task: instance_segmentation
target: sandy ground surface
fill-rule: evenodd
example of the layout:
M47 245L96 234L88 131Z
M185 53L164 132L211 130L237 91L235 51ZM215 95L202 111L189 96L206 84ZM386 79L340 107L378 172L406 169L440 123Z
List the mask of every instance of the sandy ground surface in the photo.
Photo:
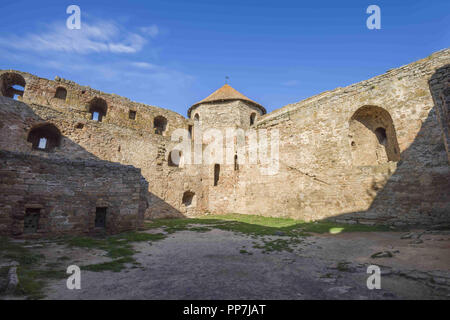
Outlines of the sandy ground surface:
M376 232L331 234L302 237L300 242L292 252L276 252L264 253L253 245L262 241L243 234L216 229L206 232L179 231L160 241L134 243L138 252L133 256L141 265L128 268L120 272L105 271L101 272L81 271L81 290L67 290L66 280L52 280L46 289L47 299L287 299L291 300L304 299L450 299L450 236L448 231L421 235L422 243L414 244L415 239L400 239L403 233L393 232ZM64 264L88 264L106 261L101 251L76 249L69 252L65 248L50 244L43 249L48 260L62 254L72 258ZM366 283L368 277L367 268L370 264L381 267L381 290L368 290ZM389 250L394 256L382 258L370 258L373 253ZM272 236L265 239L284 238Z

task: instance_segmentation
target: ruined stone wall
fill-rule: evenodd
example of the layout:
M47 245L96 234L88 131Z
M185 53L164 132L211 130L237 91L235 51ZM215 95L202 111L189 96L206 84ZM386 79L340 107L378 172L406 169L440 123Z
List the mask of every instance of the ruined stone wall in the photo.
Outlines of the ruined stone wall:
M194 166L190 170L168 166L169 153L179 141L171 141L171 133L178 128L187 129L190 121L172 111L131 102L126 98L102 93L66 80L52 81L35 77L29 74L15 71L1 71L0 75L14 72L24 77L26 83L23 97L18 99L26 104L11 106L11 100L3 97L4 118L18 122L3 129L0 149L35 154L44 157L74 159L97 159L129 165L142 169L142 174L148 182L148 201L150 205L146 213L147 217L179 216L190 209L192 215L197 212L193 205L188 208L181 203L184 192L191 190L201 195L200 179ZM50 153L43 153L32 149L27 137L31 129L43 123L52 123L60 130L63 137L60 146ZM89 102L98 98L103 99L107 105L106 116L99 122L90 119ZM163 134L156 134L153 124L154 118L164 116L167 122ZM56 89L62 86L67 89L67 95L65 100L55 97ZM200 196L195 207L206 208ZM136 111L135 119L129 119L129 110Z
M316 220L330 217L353 223L427 224L449 220L450 169L448 163L448 100L450 50L446 49L427 58L353 85L329 91L264 115L252 104L239 100L200 104L193 109L190 120L168 110L136 103L122 97L103 93L60 78L52 81L17 71L0 71L0 88L3 96L19 95L18 101L0 97L0 149L12 154L26 155L46 164L69 162L69 170L86 162L112 163L139 168L146 188L140 190L148 218L230 212L290 217L306 220ZM254 129L279 130L279 171L272 175L264 174L262 163L250 164L240 158L238 168L232 163L221 163L218 182L215 186L215 164L209 163L171 165L168 160L169 153L180 141L170 141L174 129L194 127L191 147L198 143L202 152L209 141L204 141L195 134L213 128L225 133L227 128ZM34 148L30 132L50 123L62 135L57 147L45 152ZM105 114L101 122L91 120L93 101L99 103ZM154 128L154 120L162 116L166 119L162 129ZM99 169L94 180L106 175L114 186L113 177ZM10 88L11 83L24 85L24 91ZM93 176L89 173L85 177L80 173L78 183ZM18 165L24 169L26 161L18 157ZM256 112L255 124L250 125L250 115Z
M257 128L280 130L280 169L277 175L263 176L258 166L240 166L238 184L210 202L210 207L218 208L219 213L227 210L220 205L232 192L235 198L235 212L276 216L286 216L308 220L314 220L331 217L352 222L373 223L379 222L400 224L431 223L449 220L450 206L450 172L441 132L436 116L436 111L428 81L450 62L450 50L444 50L422 60L388 72L380 76L343 88L336 89L283 108L262 117L257 124ZM351 128L352 118L359 109L369 106L376 122L385 127L390 146L385 147L386 154L377 158L376 151L379 143L373 131L374 139L358 151L358 140ZM377 162L368 159L366 164L361 164L355 152L363 152L370 147ZM378 109L385 110L392 120L391 129L385 122L386 118ZM388 163L387 153L398 154ZM439 81L448 81L448 73ZM366 129L375 129L368 125Z
M41 158L37 156L4 151L0 151L0 234L15 236L51 236L65 234L90 234L104 231L111 233L134 229L142 225L146 202L141 193L141 189L146 187L141 180L140 170L132 167L92 160L74 160ZM37 228L37 232L29 235L24 234L24 217L28 209L37 209L40 216ZM96 207L106 207L106 225L104 229L95 227Z

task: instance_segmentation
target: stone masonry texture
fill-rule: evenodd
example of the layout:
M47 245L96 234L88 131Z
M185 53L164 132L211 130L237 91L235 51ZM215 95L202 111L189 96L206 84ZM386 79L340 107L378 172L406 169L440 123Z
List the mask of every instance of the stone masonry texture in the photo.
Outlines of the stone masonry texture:
M450 49L444 49L423 59L362 82L323 93L265 114L265 109L244 96L236 95L227 99L226 91L214 93L222 99L201 101L189 109L189 118L166 109L133 102L123 97L98 91L58 77L53 81L15 70L0 70L0 234L36 237L46 235L96 233L97 208L106 208L106 232L112 233L138 228L146 219L228 213L253 214L311 220L330 219L350 223L404 225L424 225L450 222L450 158L449 154L450 96ZM220 170L213 164L187 164L173 165L169 160L170 153L179 142L170 138L176 129L189 129L193 142L204 148L206 142L197 139L196 132L214 128L224 133L227 128L250 130L267 130L269 137L276 129L279 133L279 168L277 174L263 174L261 163L220 164ZM39 212L39 222L35 234L25 235L24 230L28 212ZM42 137L46 138L48 150L37 147ZM98 114L101 121L95 121L93 113Z

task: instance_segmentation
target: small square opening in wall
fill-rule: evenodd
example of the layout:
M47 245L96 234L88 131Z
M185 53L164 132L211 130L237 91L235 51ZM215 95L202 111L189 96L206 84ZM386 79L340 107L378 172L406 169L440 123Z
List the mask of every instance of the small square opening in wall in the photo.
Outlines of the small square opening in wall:
M134 120L136 119L136 111L130 110L129 113L129 119Z
M40 215L40 209L38 208L27 208L25 213L24 220L24 232L25 234L29 234L36 233L38 228Z
M95 223L95 227L98 228L105 228L106 226L106 218L107 208L105 207L97 207L96 210Z

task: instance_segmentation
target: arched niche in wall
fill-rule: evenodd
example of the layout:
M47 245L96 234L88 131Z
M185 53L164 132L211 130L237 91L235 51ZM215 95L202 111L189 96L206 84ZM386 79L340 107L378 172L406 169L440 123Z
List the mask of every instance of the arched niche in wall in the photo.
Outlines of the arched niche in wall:
M0 78L0 91L1 95L7 97L16 99L18 96L23 97L25 89L26 83L24 77L17 73L8 72L1 75Z
M187 207L195 207L196 205L196 197L194 192L190 191L185 191L182 198L182 204L186 206Z
M108 109L106 101L104 99L96 97L91 100L88 105L88 111L91 115L91 120L97 121L101 122L106 115L107 113L107 109Z
M61 134L58 128L54 125L50 123L44 123L46 124L41 124L31 129L28 135L27 141L32 143L32 148L37 150L46 151L52 151L55 147L59 147L61 140Z
M176 149L169 152L168 159L168 166L173 167L183 167L184 164L182 151Z
M67 90L63 87L58 87L56 90L55 94L55 98L62 100L64 100L65 102L67 95Z
M167 127L167 120L165 117L161 116L154 117L153 126L155 134L163 135Z
M250 116L250 124L251 126L255 124L256 117L256 113L254 111Z
M200 117L198 113L197 112L194 116L194 124L199 124L200 120Z
M378 106L363 106L356 111L351 118L349 124L349 131L350 145L352 156L354 166L367 166L376 165L390 161L400 161L400 155L396 132L392 119L388 111Z

